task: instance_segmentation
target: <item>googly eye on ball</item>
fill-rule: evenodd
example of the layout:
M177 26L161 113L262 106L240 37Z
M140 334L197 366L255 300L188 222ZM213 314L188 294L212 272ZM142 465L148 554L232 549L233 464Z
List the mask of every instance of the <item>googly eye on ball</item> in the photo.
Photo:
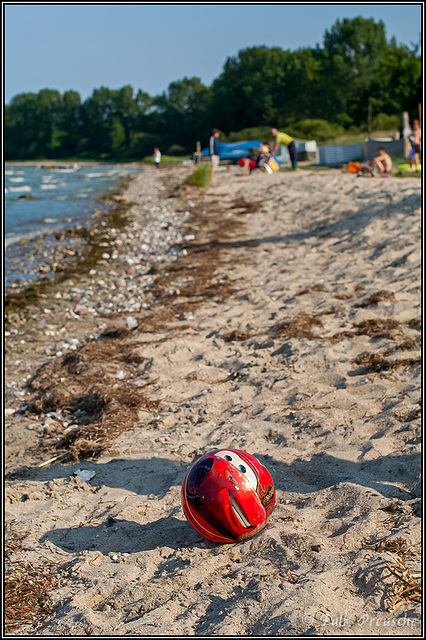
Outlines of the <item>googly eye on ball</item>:
M232 543L251 538L264 528L275 504L275 490L273 480L268 470L252 455L244 451L233 449L219 449L204 455L192 464L187 473L183 482L181 496L184 514L191 526L199 533L211 541L222 543Z

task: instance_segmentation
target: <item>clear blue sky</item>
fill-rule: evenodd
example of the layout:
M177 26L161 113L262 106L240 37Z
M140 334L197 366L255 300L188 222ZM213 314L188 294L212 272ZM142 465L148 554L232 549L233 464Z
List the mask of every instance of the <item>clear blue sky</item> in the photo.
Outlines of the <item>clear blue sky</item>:
M383 21L388 41L393 35L399 44L420 44L422 3L394 4L192 4L22 4L3 4L5 23L4 39L5 64L4 101L9 102L12 97L22 92L36 92L45 88L56 89L62 93L71 89L79 92L84 101L99 86L117 89L130 84L135 91L141 89L153 96L166 91L169 83L187 77L198 77L208 86L221 72L227 57L237 55L239 50L252 46L276 46L293 51L302 47L323 45L324 33L334 25L337 19L360 17Z

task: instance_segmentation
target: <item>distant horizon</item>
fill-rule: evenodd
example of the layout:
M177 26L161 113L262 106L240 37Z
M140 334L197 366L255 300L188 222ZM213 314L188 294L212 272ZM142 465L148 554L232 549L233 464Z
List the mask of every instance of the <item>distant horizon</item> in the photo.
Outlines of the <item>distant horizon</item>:
M9 104L14 97L23 93L37 93L44 89L56 90L62 95L67 91L77 91L83 102L102 86L115 90L130 85L136 94L140 89L153 97L166 92L170 83L197 76L208 87L222 72L227 59L250 47L278 47L285 50L322 46L325 32L330 30L338 20L360 17L384 23L387 42L394 37L398 44L411 48L416 45L421 46L422 3L397 4L299 5L259 4L231 5L190 5L186 4L144 5L130 3L122 5L35 5L13 4L4 6L5 27L4 34L5 63L4 104Z

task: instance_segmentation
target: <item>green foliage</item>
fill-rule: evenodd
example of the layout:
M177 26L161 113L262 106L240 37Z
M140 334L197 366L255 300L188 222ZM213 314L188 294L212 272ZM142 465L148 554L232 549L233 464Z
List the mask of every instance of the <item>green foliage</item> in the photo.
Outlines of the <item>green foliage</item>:
M401 126L401 117L394 115L388 115L383 113L379 113L372 121L372 128L376 131L399 130Z
M186 182L191 186L204 187L211 185L211 167L210 163L204 163L199 165L191 176L189 176Z
M112 153L117 153L124 143L125 139L125 130L123 125L118 117L115 117L112 121L109 131L109 136L110 146Z
M271 126L264 126L262 127L253 127L242 129L238 131L229 133L229 136L221 136L221 141L230 143L242 141L253 140L259 140L265 142L272 141Z
M251 139L270 141L272 126L303 139L314 139L320 143L350 134L354 135L371 129L396 130L402 127L401 113L408 110L411 121L417 117L422 99L422 67L418 46L399 46L394 39L387 43L383 22L359 18L338 20L324 35L323 46L307 47L292 51L277 47L255 46L240 50L236 56L228 57L219 75L208 88L196 77L173 81L161 95L152 96L140 89L135 93L129 84L115 91L101 85L83 103L77 91L67 91L62 95L54 89L43 89L38 94L29 92L15 96L5 108L4 131L5 159L60 158L70 157L116 159L150 157L155 146L171 156L193 153L199 140L205 148L213 127L222 130L221 141L228 142Z
M155 147L163 148L164 137L160 135L153 133L136 132L132 138L129 150L129 157L142 158L152 155Z
M295 137L307 140L315 140L320 143L330 139L336 138L345 134L345 130L341 125L330 123L321 119L304 119L294 125L289 133Z
M172 156L181 156L185 154L185 148L180 145L174 144L168 148L167 153Z
M162 154L161 159L161 165L177 165L182 163L183 159L189 159L189 156L179 157L168 155ZM142 161L143 164L154 165L154 160L153 156L145 156Z

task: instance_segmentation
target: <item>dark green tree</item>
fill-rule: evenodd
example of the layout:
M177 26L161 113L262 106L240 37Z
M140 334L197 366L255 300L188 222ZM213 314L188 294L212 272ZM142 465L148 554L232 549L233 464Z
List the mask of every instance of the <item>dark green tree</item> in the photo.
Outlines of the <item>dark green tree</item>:
M44 89L37 93L23 93L14 97L5 108L5 159L59 158L72 157L108 159L140 158L151 154L156 145L165 153L193 152L198 139L205 145L213 127L220 128L227 138L235 140L256 132L265 137L272 125L301 137L303 131L319 138L342 127L365 127L368 122L393 122L408 110L411 120L419 116L419 104L422 99L422 68L418 45L398 45L394 39L387 43L383 22L358 18L338 20L325 34L323 45L291 51L276 47L256 46L240 50L236 56L228 57L219 76L208 87L195 77L173 81L162 94L152 97L141 89L135 94L130 84L114 91L106 87L95 89L90 97L82 103L79 93L69 90L62 95L54 89Z
M330 30L325 32L322 61L322 81L323 85L321 107L317 117L322 117L332 120L337 118L341 114L346 114L353 121L358 123L367 121L370 98L374 98L375 89L379 83L384 64L387 46L384 24L381 20L376 24L373 19L358 18L338 20Z
M181 80L170 83L167 91L153 99L153 106L152 121L156 123L157 131L161 132L170 142L170 146L177 145L194 150L196 141L206 127L206 120L210 102L210 90L196 77L189 78L185 77Z

